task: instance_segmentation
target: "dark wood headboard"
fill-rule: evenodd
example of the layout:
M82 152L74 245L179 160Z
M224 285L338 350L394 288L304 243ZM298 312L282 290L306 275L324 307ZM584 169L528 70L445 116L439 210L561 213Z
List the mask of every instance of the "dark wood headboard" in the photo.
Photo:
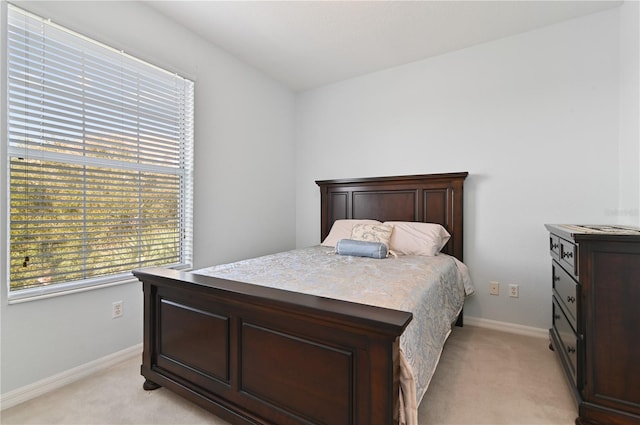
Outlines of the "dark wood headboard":
M411 221L437 223L443 225L452 236L442 251L463 261L463 183L469 172L368 178L360 178L316 181L321 190L321 241L327 236L335 219L373 219L381 221Z

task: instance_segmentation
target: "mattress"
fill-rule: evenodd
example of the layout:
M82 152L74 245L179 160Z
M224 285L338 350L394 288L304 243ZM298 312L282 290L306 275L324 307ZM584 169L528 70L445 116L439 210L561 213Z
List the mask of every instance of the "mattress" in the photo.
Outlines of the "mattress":
M451 330L451 326L461 310L466 296L471 295L474 291L467 267L455 258L445 254L432 257L420 256L402 256L379 259L348 256L334 254L334 248L314 246L196 270L194 273L352 302L411 312L414 318L400 338L401 364L401 402L405 407L401 412L401 421L410 425L417 420L417 407L425 393L433 375L445 342Z

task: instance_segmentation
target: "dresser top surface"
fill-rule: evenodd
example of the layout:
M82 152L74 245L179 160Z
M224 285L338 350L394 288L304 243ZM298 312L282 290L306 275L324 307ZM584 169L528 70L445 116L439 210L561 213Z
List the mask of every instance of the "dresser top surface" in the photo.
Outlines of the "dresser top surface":
M572 238L591 238L591 237L599 239L604 238L612 238L616 239L621 238L625 239L630 237L634 239L637 238L640 240L640 228L632 226L615 224L611 225L596 225L584 224L580 225L576 224L546 224L545 226L551 233L562 234Z

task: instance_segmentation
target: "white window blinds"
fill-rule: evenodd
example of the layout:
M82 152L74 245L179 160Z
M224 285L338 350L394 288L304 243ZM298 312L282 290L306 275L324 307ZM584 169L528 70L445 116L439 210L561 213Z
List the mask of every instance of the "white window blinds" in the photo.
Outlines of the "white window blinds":
M10 217L10 294L18 295L108 282L130 276L131 269L155 265L187 267L191 264L192 247L193 82L95 42L9 5L7 33L8 95L8 146Z

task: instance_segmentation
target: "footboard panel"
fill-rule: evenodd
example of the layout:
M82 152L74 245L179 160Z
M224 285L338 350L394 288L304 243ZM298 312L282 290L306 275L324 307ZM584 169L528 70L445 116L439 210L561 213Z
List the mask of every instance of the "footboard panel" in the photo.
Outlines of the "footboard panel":
M165 387L206 408L232 423L269 424L325 424L384 425L397 423L398 399L398 338L413 316L409 313L356 304L164 269L133 272L143 283L145 306L144 346L142 372L147 380Z
M211 381L229 385L230 381L229 364L230 318L208 311L205 306L200 308L188 305L183 301L172 300L161 295L157 299L159 308L157 318L157 350L156 365L160 368L185 377L195 383L206 385Z
M286 411L300 419L306 418L314 423L341 424L350 422L353 415L350 410L353 393L352 371L353 353L347 350L333 347L329 345L253 324L244 323L242 329L242 352L240 368L241 374L241 390L257 399L270 404L274 408ZM283 353L295 353L295 356L284 356Z

